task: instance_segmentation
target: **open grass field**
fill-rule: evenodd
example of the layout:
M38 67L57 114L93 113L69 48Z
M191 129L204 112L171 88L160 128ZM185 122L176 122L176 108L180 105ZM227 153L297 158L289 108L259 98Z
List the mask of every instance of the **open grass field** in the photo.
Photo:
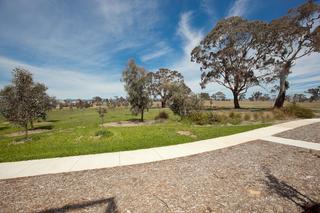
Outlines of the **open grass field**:
M127 127L99 127L99 121L98 114L94 108L80 110L80 109L69 110L69 109L50 111L46 122L35 123L35 129L46 131L30 135L31 141L19 143L19 139L23 138L23 136L12 136L12 133L16 133L22 129L13 126L4 120L0 119L0 162L67 156L86 154L109 152L138 149L169 145L184 143L198 140L211 138L228 135L250 130L268 125L268 124L229 125L221 126L217 125L211 126L200 126L185 122L181 122L178 117L174 116L170 110L166 109L169 114L169 118L167 121L155 123L150 125ZM128 109L115 109L109 111L106 115L105 122L110 122L123 121L137 119L139 116L133 116ZM145 113L145 119L151 121L162 109L152 109ZM96 137L96 132L101 129L105 129L109 131L110 135L103 137ZM180 135L176 133L179 131L189 131L193 135Z

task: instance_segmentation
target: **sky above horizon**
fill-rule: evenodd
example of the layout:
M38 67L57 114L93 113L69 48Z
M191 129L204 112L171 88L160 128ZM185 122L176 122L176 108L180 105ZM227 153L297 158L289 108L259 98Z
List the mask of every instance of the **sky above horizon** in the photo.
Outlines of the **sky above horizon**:
M34 75L35 80L44 83L48 86L48 93L60 99L69 98L91 98L95 96L100 96L104 98L126 95L120 80L122 72L127 62L131 58L135 59L136 63L150 71L155 71L162 67L180 71L183 75L188 86L195 92L212 92L223 91L231 98L231 92L224 88L215 84L208 85L207 89L201 90L199 65L190 62L190 52L215 25L218 20L231 16L239 16L251 20L257 20L270 21L286 14L288 10L302 4L303 0L232 0L228 1L210 0L156 0L152 1L140 0L110 0L102 1L94 0L90 1L82 0L73 1L55 0L0 0L0 89L11 82L11 70L16 67L22 67L31 71ZM320 65L319 54L315 53L297 61L289 78L290 83L289 94L302 93L308 89L320 85ZM269 90L265 87L256 87L249 90L247 98L252 91L258 90L268 94Z

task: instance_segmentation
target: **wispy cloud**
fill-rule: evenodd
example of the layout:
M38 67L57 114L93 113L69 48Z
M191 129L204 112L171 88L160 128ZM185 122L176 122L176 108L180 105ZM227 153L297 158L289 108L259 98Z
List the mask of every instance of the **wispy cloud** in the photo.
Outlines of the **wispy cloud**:
M212 19L216 19L218 14L217 13L217 9L216 11L215 4L216 0L202 0L200 4L201 9Z
M235 0L235 1L230 8L227 13L227 17L234 16L242 16L242 17L247 15L250 11L250 6L252 6L250 0Z
M145 62L151 60L162 56L170 52L171 50L171 48L167 47L165 47L161 49L147 54L142 56L141 59L141 60Z
M79 1L76 8L78 12L74 13L66 1L20 1L18 0L14 2L10 1L5 1L1 2L0 16L0 29L7 29L0 31L0 39L7 42L5 46L15 48L18 46L23 47L23 51L33 55L35 59L39 60L52 65L58 62L68 64L79 67L94 67L97 69L103 69L114 62L114 58L117 52L131 48L145 45L158 38L152 30L160 18L157 12L158 3L155 1L144 2L135 0L129 1L119 1L115 0L105 1ZM11 14L15 14L13 18Z
M117 95L124 95L123 85L120 82L120 74L114 75L95 74L79 72L75 70L69 70L46 67L34 66L26 63L0 56L0 64L1 76L7 78L11 78L11 70L17 67L21 67L27 69L33 73L35 80L39 82L44 83L48 86L48 93L59 98L91 98L98 95L102 97L111 97Z
M204 34L202 30L193 28L190 23L192 16L192 12L188 11L181 14L179 22L177 28L177 33L180 37L182 41L182 46L183 54L179 60L172 64L172 68L179 71L183 74L185 78L186 84L190 87L195 91L200 91L201 89L199 84L200 82L200 67L198 64L191 62L191 52L200 42Z

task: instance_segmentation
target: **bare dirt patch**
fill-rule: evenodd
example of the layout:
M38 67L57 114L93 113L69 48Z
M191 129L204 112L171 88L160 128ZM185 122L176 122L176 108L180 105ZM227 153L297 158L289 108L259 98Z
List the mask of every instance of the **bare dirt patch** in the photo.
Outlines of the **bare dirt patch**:
M193 138L197 138L196 134L195 136L191 131L177 131L177 134L185 136L189 136Z
M124 121L112 122L103 124L104 127L130 127L139 126L150 125L155 123L157 122L153 120L147 121L142 122L134 120L135 121Z
M30 130L28 131L28 135L36 134L41 133L48 132L52 130L44 129L33 129L35 130ZM5 134L5 136L10 137L23 136L25 135L25 131L17 131L19 132L8 133L10 134Z
M320 164L319 151L312 151L296 147L261 141L255 141L236 146L192 156L157 162L137 165L85 171L4 180L0 180L0 208L2 212L66 212L70 211L85 212L196 212L281 212L299 213L307 210L307 206L314 206L320 202Z

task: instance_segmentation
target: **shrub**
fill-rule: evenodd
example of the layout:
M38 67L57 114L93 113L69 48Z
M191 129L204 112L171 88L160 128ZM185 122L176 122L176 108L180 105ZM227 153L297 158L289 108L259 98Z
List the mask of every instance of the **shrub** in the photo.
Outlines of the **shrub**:
M286 114L283 110L275 109L273 111L274 118L277 120L281 120L285 119L288 115L286 115Z
M255 112L253 115L255 121L257 121L258 120L260 116L259 113Z
M106 130L97 130L99 131L95 132L95 136L105 137L109 137L113 135L114 134L110 131Z
M314 114L312 110L304 108L295 104L290 104L292 105L287 106L282 109L284 113L288 115L293 116L300 118L313 118L314 116Z
M168 113L164 111L160 111L162 112L159 112L159 114L155 116L155 120L164 119L168 119L169 117Z
M250 114L246 113L244 116L244 120L247 121L249 121L251 118Z
M208 123L210 124L214 124L223 122L225 120L224 118L225 116L215 113L209 113L208 116Z
M230 118L234 118L235 117L235 113L234 112L230 112L229 115Z
M229 123L233 125L237 125L241 123L241 117L239 118L240 117L235 117L231 119L230 118Z
M199 111L195 111L197 112L193 112L189 115L189 119L193 122L199 125L209 124L208 123L208 113Z

